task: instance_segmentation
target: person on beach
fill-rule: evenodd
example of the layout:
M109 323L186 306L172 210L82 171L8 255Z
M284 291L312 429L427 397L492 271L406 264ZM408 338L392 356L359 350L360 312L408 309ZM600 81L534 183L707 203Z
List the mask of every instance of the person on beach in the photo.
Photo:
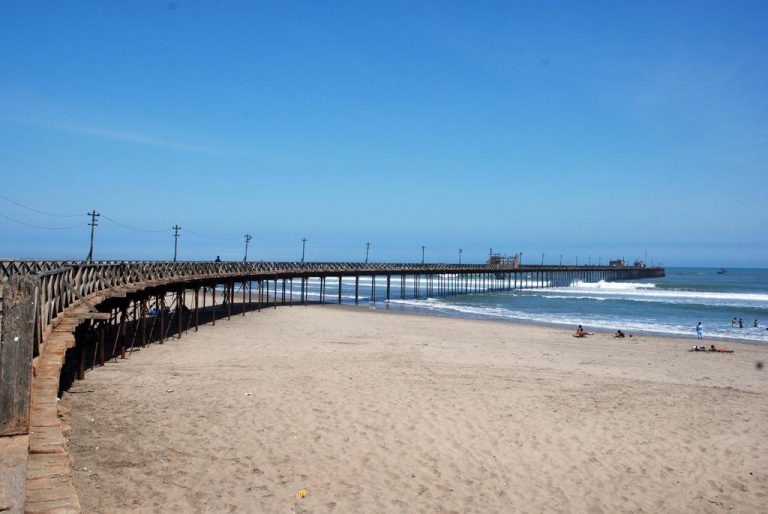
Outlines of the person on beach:
M617 338L624 338L625 336L625 335L622 330L617 330L617 332L615 336Z
M585 337L585 332L582 326L583 325L579 325L576 332L575 337Z
M734 316L731 321L732 328L733 327L735 327L737 323L737 318Z
M739 328L743 328L744 324L743 319L741 318L739 318L738 325L739 323Z
M703 327L701 322L698 322L697 326L696 327L696 331L697 339L701 340L702 338L703 340Z
M753 323L753 327L756 328L760 327L759 326L758 320L756 318Z

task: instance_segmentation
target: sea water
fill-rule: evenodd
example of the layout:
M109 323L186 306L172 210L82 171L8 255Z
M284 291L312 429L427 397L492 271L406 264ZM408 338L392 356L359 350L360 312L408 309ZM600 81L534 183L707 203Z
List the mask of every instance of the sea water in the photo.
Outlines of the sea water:
M369 277L361 277L358 287L359 301L364 306L409 312L478 319L504 320L562 326L574 328L579 324L590 329L695 337L695 326L699 321L703 325L705 339L750 341L768 344L768 269L730 269L721 274L719 268L666 268L667 277L627 281L574 282L570 287L546 287L439 297L426 297L426 279L420 280L420 298L413 298L414 278L409 276L406 285L406 299L401 299L399 276L391 279L390 301L386 303L386 277L377 277L375 284L375 303L373 299L373 285ZM342 303L354 303L354 279L347 278L342 281ZM338 283L328 279L325 296L326 302L336 302L338 297ZM309 299L318 300L319 284L314 280L309 287ZM743 319L743 328L730 322L734 317ZM758 319L758 328L752 325ZM503 287L500 281L495 287Z

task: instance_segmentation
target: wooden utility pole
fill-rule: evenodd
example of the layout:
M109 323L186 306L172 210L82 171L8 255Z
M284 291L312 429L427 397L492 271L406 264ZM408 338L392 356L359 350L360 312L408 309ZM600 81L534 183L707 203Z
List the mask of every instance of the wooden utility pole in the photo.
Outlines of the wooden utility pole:
M251 240L252 240L252 236L250 234L246 234L245 237L245 252L243 262L247 262L248 251L248 247Z
M94 210L91 212L87 213L91 218L91 222L87 225L91 226L90 245L90 249L88 255L86 259L89 262L93 260L94 238L95 232L95 228L98 224L97 218L101 215Z
M180 236L179 231L181 230L181 226L175 225L176 226L172 227L174 231L174 253L173 262L176 262L177 260L178 240Z

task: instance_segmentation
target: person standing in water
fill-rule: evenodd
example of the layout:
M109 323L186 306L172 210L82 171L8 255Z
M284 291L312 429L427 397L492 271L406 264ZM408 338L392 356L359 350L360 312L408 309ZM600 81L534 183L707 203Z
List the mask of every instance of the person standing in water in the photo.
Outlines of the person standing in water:
M697 339L701 340L702 338L703 340L703 327L701 322L698 322L697 326L696 327L696 331Z
M739 323L739 328L743 328L744 327L744 323L742 318L739 318L738 325Z

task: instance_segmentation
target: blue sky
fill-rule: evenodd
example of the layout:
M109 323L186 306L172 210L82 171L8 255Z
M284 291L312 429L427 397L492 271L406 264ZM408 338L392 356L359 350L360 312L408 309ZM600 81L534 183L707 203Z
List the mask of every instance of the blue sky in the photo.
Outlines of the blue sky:
M308 237L308 260L361 260L370 240L372 261L417 261L425 244L427 261L455 261L460 247L465 261L483 261L489 248L508 253L524 251L524 260L553 263L644 256L668 265L767 266L768 112L768 2L191 2L28 2L5 0L0 9L0 258L83 258L87 252L89 234L85 212L95 209L103 214L96 232L96 258L167 259L173 255L172 225L181 225L181 259L242 258L244 233L254 235L249 255L256 259L299 259L302 237ZM31 211L11 202L49 213L80 217L56 217Z

